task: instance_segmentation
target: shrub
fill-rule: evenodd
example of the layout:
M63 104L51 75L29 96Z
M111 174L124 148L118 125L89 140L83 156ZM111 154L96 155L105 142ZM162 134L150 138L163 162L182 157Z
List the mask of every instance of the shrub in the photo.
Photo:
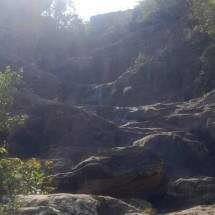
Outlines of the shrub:
M17 209L20 205L16 198L20 194L28 195L29 194L41 194L47 193L51 190L51 186L49 186L49 182L47 180L47 174L51 166L51 162L46 162L43 164L38 160L34 159L23 161L18 158L8 158L7 152L5 148L0 148L0 194L5 200L5 202L0 203L0 214L16 214Z

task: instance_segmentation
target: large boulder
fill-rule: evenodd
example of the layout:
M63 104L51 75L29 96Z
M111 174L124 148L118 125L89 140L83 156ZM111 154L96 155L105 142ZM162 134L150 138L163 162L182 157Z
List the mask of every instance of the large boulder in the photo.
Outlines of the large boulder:
M189 133L185 132L181 132L161 132L154 134L149 135L139 140L135 141L133 145L138 146L142 146L146 150L150 151L154 153L163 160L164 164L164 168L167 175L170 178L187 177L195 175L195 176L200 175L211 175L215 174L214 168L213 167L214 159L211 157L210 152L205 143L196 137Z
M96 157L91 157L77 165L71 172L59 174L53 176L58 192L66 192L90 194L108 195L118 197L143 197L150 198L156 196L161 195L164 187L165 179L163 168L163 164L161 160L151 152L140 147L133 147L117 148Z
M43 195L21 196L20 200L22 207L17 214L22 215L111 215L143 215L146 213L142 210L141 210L134 206L128 204L120 200L109 197L100 196L84 195L62 194L55 194L51 195Z

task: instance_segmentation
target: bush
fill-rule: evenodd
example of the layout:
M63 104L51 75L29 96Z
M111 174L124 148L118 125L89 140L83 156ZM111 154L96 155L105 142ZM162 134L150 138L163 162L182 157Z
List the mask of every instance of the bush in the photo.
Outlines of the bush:
M26 117L22 114L17 113L13 113L13 109L15 94L22 80L22 75L17 72L12 70L11 67L7 67L4 71L0 72L0 199L0 214L10 214L8 215L16 214L17 208L20 206L16 199L17 195L22 194L26 195L31 194L35 194L46 193L50 190L48 181L46 181L47 177L47 173L51 166L51 162L47 162L43 164L38 160L34 159L23 161L18 158L9 158L6 148L7 144L7 135L10 129L17 124L24 123Z
M0 148L0 194L5 200L5 202L0 203L0 214L16 214L17 209L20 205L16 198L17 195L22 194L26 195L31 194L41 194L48 193L51 189L47 180L47 175L48 171L51 167L51 162L46 162L43 164L38 160L34 159L23 161L18 158L10 158L7 156L7 152L5 148Z

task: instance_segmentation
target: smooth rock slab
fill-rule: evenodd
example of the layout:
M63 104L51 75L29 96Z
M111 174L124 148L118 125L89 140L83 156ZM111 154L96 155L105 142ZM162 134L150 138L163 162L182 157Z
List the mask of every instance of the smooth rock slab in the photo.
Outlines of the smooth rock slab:
M88 194L105 195L124 198L129 197L142 197L146 198L159 195L160 193L160 188L163 188L164 175L162 162L159 158L149 151L137 146L128 147L116 148L99 156L92 157L82 162L74 168L71 172L59 174L53 176L58 192L80 193Z
M19 215L121 215L146 214L139 209L120 200L109 197L100 196L84 195L62 194L55 194L51 195L41 195L21 196L20 199L24 206L19 210Z

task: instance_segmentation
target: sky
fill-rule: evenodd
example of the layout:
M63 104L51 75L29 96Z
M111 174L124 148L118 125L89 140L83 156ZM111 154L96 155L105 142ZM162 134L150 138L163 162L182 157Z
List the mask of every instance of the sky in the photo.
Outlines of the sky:
M90 17L94 15L106 13L116 11L130 9L134 7L137 4L138 0L74 0L76 10L80 17L86 21L90 19Z

